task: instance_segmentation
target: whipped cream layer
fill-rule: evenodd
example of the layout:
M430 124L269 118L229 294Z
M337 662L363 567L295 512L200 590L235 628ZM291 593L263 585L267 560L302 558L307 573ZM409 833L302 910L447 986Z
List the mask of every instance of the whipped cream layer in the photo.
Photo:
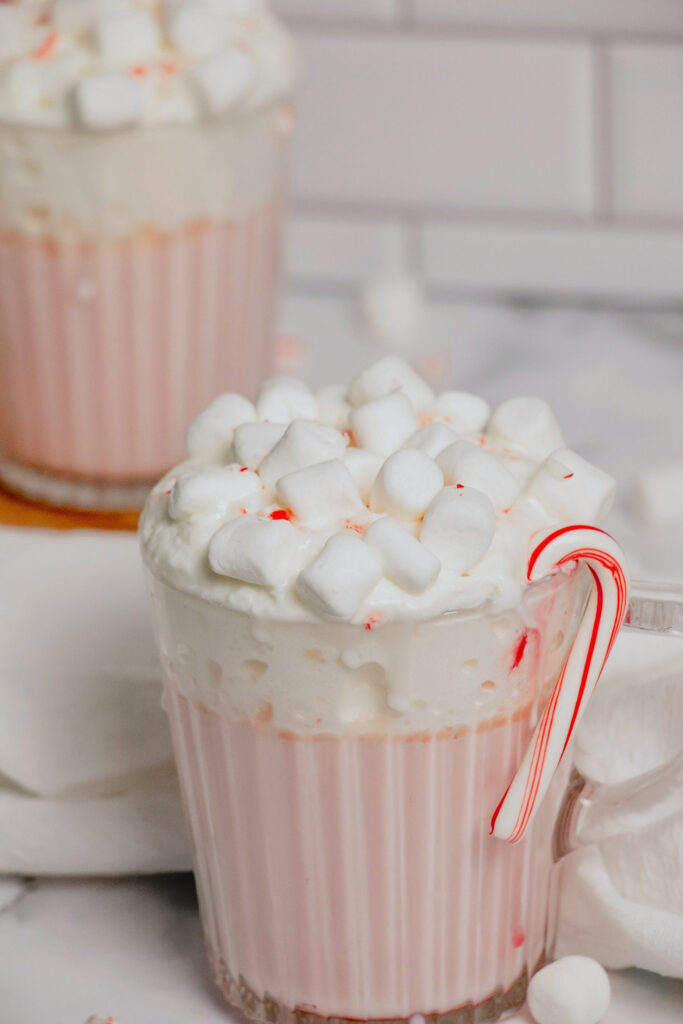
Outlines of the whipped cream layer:
M155 576L176 588L262 620L347 622L371 630L393 620L428 620L454 611L485 606L496 613L518 606L526 586L526 564L533 537L548 528L579 522L595 525L605 517L613 498L615 481L567 448L550 407L539 398L511 398L492 411L480 397L453 390L437 395L403 361L389 356L362 372L348 387L325 388L314 395L301 381L283 378L266 381L253 404L239 395L221 395L194 422L187 433L188 460L167 474L149 496L140 524L144 557Z
M288 36L262 3L251 0L167 0L166 4L129 0L58 0L45 4L0 4L0 228L26 240L48 238L63 242L116 238L192 229L207 223L241 221L273 200L281 186L284 157L293 122L289 97L295 76L295 60Z

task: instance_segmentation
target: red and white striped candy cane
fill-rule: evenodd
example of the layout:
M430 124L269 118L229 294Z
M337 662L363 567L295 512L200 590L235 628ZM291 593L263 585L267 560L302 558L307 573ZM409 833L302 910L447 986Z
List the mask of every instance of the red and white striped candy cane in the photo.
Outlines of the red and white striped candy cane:
M622 551L608 534L594 526L575 525L553 530L540 541L530 556L527 574L529 581L539 580L566 565L579 560L586 565L593 578L590 596L575 638L563 665L547 706L538 724L521 765L492 817L491 833L513 844L521 839L546 791L574 730L599 679L626 613L629 584Z

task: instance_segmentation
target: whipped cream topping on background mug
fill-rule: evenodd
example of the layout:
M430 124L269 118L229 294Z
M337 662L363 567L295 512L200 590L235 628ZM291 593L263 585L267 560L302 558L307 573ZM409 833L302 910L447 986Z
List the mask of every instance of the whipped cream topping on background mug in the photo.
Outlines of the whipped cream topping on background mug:
M181 456L184 428L219 389L231 386L253 394L271 363L286 153L293 122L291 98L298 66L289 37L261 0L110 0L56 0L0 4L0 477L8 487L56 504L90 507L137 506L154 480Z
M361 373L350 385L312 392L296 379L266 380L253 404L234 394L221 395L194 421L187 434L188 459L164 477L147 501L139 529L165 679L165 697L192 838L202 917L215 980L228 1000L256 1020L405 1019L493 1020L524 1001L527 979L552 953L554 927L551 896L552 867L574 811L564 800L571 763L566 751L624 617L651 616L644 626L682 630L680 604L628 602L628 577L618 545L598 527L612 500L614 481L567 448L551 409L538 398L512 398L492 411L480 397L452 390L437 396L405 363L389 356Z

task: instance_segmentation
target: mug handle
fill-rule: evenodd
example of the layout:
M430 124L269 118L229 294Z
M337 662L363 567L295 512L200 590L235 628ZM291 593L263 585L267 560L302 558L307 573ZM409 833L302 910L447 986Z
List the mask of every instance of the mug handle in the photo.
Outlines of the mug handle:
M512 843L518 842L524 835L546 791L601 674L621 626L658 634L683 635L683 586L639 582L630 590L623 552L607 533L591 525L572 525L552 531L540 539L530 556L527 574L529 582L560 571L568 571L579 561L586 566L592 577L591 591L575 637L551 695L520 766L491 819L491 834ZM650 798L656 801L665 784L652 780L653 791L641 799L642 808ZM592 816L596 822L600 812L596 810ZM613 799L624 798L618 792Z

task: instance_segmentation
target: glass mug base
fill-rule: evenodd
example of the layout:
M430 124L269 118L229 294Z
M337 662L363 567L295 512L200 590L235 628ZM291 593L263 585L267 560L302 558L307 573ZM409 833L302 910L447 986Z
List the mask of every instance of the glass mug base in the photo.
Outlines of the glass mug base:
M93 511L122 511L139 509L143 503L153 482L127 484L123 483L87 481L55 475L8 460L0 460L0 483L5 489L26 499L57 508Z
M355 1018L328 1016L324 1017L310 1010L290 1007L268 997L261 999L253 992L243 978L235 979L224 962L209 946L207 951L214 982L227 1003L258 1024L487 1024L503 1019L521 1008L525 1001L529 978L547 963L545 951L529 973L525 966L518 977L506 990L499 989L479 1003L469 1003L445 1012L416 1011L407 1017L369 1018L364 1022Z

